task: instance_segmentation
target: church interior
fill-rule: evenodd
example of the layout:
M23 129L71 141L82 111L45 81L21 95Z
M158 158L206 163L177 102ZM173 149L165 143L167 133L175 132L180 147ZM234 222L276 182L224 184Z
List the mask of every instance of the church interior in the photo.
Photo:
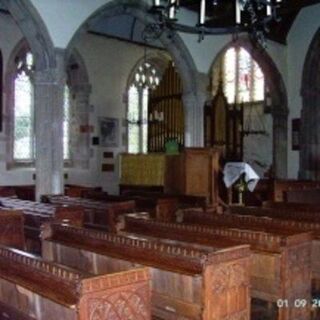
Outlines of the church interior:
M318 122L320 115L320 0L0 0L0 320L320 320L320 132Z

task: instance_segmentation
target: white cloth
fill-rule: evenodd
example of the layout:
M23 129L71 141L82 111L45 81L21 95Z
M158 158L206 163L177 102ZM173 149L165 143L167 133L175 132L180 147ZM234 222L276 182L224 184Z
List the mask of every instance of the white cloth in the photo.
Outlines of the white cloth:
M224 177L223 179L226 186L228 188L236 182L244 172L245 175L244 178L248 188L251 192L254 190L260 178L258 175L252 168L249 164L242 162L228 162L225 166L223 171Z

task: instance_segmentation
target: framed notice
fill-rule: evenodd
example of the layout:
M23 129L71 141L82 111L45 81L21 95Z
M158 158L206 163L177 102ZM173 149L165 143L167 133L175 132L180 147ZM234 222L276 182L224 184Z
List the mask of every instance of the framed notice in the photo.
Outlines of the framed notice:
M299 149L300 151L300 132L301 122L300 118L296 118L298 119L292 119L292 150L298 151Z
M100 140L100 146L105 147L118 147L119 145L119 119L114 118L110 118L103 117L99 118Z

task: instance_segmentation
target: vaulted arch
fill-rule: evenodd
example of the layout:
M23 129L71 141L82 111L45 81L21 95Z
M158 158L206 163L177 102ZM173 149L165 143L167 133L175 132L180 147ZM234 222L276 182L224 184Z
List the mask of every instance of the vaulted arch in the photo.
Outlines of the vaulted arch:
M300 147L300 169L299 174L300 178L318 180L320 179L320 134L319 130L320 110L320 31L320 27L313 38L308 50L305 60L302 78L301 90L302 100Z
M288 140L287 136L288 126L288 104L286 88L282 77L276 65L266 50L259 45L252 42L248 36L242 36L227 44L214 59L212 67L217 63L228 49L234 46L238 46L244 48L258 64L262 71L265 77L266 86L268 87L272 100L272 108L271 112L273 117L273 163L275 176L279 178L287 178L287 148Z
M42 70L54 67L56 64L54 47L46 27L40 16L29 0L17 0L13 1L9 0L0 0L1 5L8 10L17 24L28 43L35 57L36 69L38 70Z
M190 146L198 146L202 145L202 108L204 100L200 92L198 80L198 73L193 60L186 46L177 33L166 28L159 39L171 56L180 75L183 83L183 96L184 108L186 112L186 144ZM71 50L79 37L87 30L89 25L95 23L101 19L124 14L131 15L145 24L151 24L155 22L154 17L148 13L149 6L146 1L132 0L113 0L100 8L86 20L80 28L76 32L68 46L69 50Z

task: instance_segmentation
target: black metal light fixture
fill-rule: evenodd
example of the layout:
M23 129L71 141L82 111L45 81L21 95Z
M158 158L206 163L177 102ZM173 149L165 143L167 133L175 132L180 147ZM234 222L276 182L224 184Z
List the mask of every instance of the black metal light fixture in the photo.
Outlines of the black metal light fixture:
M164 29L190 33L199 35L199 41L202 41L206 35L228 34L236 34L242 32L247 32L252 36L253 40L265 46L265 36L269 29L269 24L273 21L280 21L278 10L282 3L282 0L234 0L235 15L235 20L233 25L229 27L213 27L207 25L207 9L210 1L212 5L210 10L215 10L224 0L199 0L198 23L194 26L187 25L179 22L177 15L181 5L179 0L154 0L150 13L157 18L155 23L147 25L143 33L143 38L147 41L155 40L160 37ZM245 15L246 19L243 18Z

